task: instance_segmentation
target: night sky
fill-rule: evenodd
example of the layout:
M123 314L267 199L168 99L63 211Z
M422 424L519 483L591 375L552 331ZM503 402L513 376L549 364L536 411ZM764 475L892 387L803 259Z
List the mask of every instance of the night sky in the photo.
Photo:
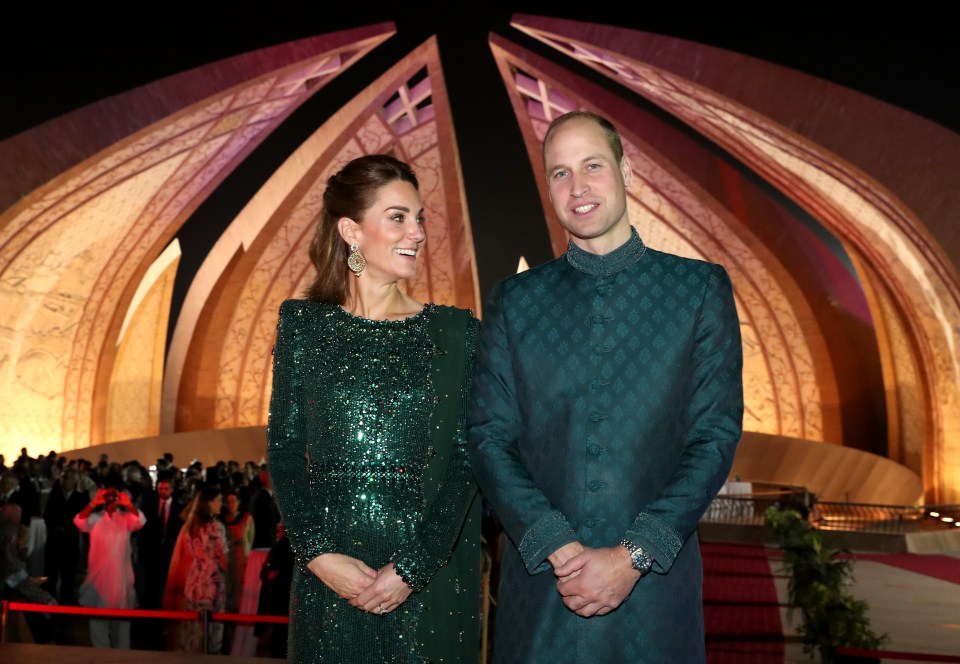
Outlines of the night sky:
M599 2L494 2L334 3L322 2L268 2L257 12L246 9L253 3L79 3L55 10L45 3L18 3L18 18L0 21L0 73L6 104L0 118L1 139L99 99L175 73L247 51L351 27L393 20L399 31L301 107L229 177L185 225L179 237L184 248L173 311L175 315L190 278L222 230L281 162L339 107L431 35L437 34L459 145L478 261L482 297L497 280L515 271L520 254L533 266L552 257L536 189L514 116L486 40L491 30L625 97L633 94L508 26L513 12L615 25L674 36L752 55L813 74L916 112L960 132L959 2L914 1L884 16L878 6L853 2L863 10L838 10L838 2L804 2L802 8L769 9L781 3L675 3L615 2L620 9L602 9Z

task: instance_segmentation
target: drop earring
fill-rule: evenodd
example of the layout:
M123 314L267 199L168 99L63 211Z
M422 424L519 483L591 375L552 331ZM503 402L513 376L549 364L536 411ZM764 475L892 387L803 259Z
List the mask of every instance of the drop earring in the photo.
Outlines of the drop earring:
M355 242L350 245L350 253L347 259L347 266L358 278L366 265L366 261L362 253L358 244Z

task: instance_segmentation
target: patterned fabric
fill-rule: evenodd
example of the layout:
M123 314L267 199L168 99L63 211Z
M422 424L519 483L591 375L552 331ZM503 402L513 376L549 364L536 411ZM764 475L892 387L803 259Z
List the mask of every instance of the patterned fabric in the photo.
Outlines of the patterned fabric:
M189 611L203 610L223 611L225 607L225 588L224 571L221 565L228 551L225 528L222 522L215 519L197 528L196 534L191 534L189 521L182 529L180 534L191 561L184 586L185 609ZM188 621L180 627L180 650L187 652L202 652L202 621ZM220 652L223 638L223 622L210 622L207 653L215 654Z
M395 611L380 617L353 608L304 568L293 579L288 657L292 662L476 662L479 645L479 503L467 456L464 429L466 397L479 322L464 310L428 304L419 314L401 321L373 321L352 316L338 306L291 299L281 306L274 360L274 379L268 430L268 460L283 523L301 567L323 552L351 555L377 570L391 561L416 592Z
M248 559L254 538L254 524L252 516L248 513L240 513L234 521L222 520L226 528L229 553L225 575L226 599L226 612L239 612L240 598Z
M695 531L698 520L729 474L742 426L742 349L731 284L723 267L646 249L635 230L629 242L603 257L590 254L571 244L565 256L500 282L486 304L471 405L468 411L468 436L473 467L481 488L508 535L498 594L494 659L500 663L576 662L695 663L705 659L701 593L702 568ZM624 537L640 545L655 558L653 572L640 580L624 604L606 616L581 618L563 606L547 556L563 545L577 540L590 547L616 546Z

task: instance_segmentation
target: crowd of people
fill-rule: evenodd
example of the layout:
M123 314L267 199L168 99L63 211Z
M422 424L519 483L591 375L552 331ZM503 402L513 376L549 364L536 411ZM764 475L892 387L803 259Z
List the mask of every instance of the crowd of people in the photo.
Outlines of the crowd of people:
M135 459L117 463L103 453L95 464L85 459L69 459L54 452L32 459L25 449L9 466L0 455L0 530L2 549L0 572L3 598L38 603L110 608L239 611L248 558L254 547L288 549L265 463L221 461L207 467L195 459L182 469L168 452L150 468ZM139 640L145 647L201 652L204 640L198 622L178 624L140 620ZM127 620L90 618L90 643L97 647L130 648L132 623ZM43 644L55 638L54 620L49 614L25 613L34 640ZM230 653L233 625L214 624L207 636L207 653ZM277 568L285 558L275 553L271 565L273 576L262 585L270 600L263 607L276 607L275 595L289 594L289 588L276 587L278 574L289 582L290 574ZM46 536L41 555L29 554L32 524L41 519Z

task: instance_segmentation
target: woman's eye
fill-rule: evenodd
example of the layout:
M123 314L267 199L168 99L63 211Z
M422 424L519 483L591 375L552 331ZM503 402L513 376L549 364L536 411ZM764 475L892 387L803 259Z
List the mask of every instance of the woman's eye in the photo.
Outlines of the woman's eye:
M424 216L422 215L421 215L417 217L417 222L419 225L423 225L424 224L426 220Z

